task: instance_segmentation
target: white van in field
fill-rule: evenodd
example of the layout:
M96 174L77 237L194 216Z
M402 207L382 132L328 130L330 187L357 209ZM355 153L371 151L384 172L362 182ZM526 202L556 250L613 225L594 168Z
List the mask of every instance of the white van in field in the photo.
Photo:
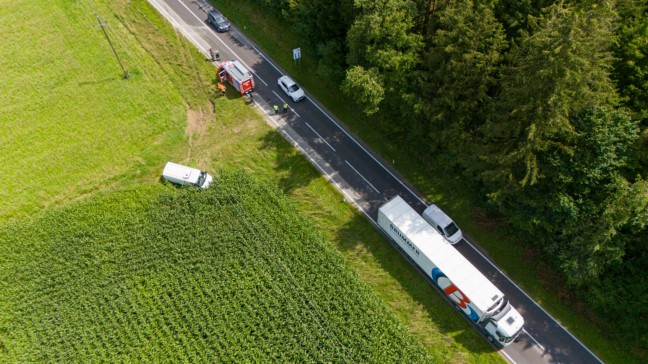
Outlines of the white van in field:
M461 231L451 218L447 215L437 206L433 204L426 208L422 215L422 216L427 222L441 233L451 244L455 244L462 240L463 236Z
M172 183L184 186L197 186L204 189L209 187L213 180L213 177L204 171L170 162L167 162L162 174L163 178Z

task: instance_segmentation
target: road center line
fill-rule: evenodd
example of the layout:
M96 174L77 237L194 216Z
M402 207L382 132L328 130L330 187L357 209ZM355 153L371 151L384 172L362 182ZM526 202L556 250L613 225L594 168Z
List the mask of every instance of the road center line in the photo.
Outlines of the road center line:
M320 139L335 152L337 151L316 131L307 123L309 122L305 122L306 126L310 128Z
M272 91L279 100L281 100L282 103L286 104L287 102L282 99L283 98L273 90ZM300 116L293 108L290 108L291 111L297 115L297 117L301 117Z
M309 98L306 98L331 121L342 131L346 134L349 139L350 139L368 155L372 159L390 175L414 197L420 201L423 204L427 206L426 202L415 193L403 182L398 178L386 167L381 163L368 151L356 140L343 128L330 116L323 110L313 101Z
M319 163L300 146L298 142L294 140L286 130L281 130L279 125L273 118L268 118L272 123L277 131L281 133L284 137L288 138L291 144L299 151L308 158L311 163L324 175L325 175L329 182L335 185L340 192L345 196L345 199L355 205L358 210L362 212L375 227L378 228L378 226L368 213L348 194L338 182L334 180L332 176L326 171L324 169ZM260 108L262 107L255 101L253 102Z
M276 97L284 103L285 103L285 102L279 94L277 94L273 89L272 91Z
M427 205L425 201L422 199L398 178L388 169L381 163L370 153L357 141L343 128L330 116L315 103L310 97L306 97L314 106L332 122L341 130L358 146L371 158L387 172L413 196L421 202L422 204ZM280 69L261 52L257 48L253 47L257 54L259 54L263 58L276 70L281 74L284 74Z
M380 192L359 172L346 160L345 159L345 163L357 173L364 181L378 193L380 194Z
M200 21L202 25L214 35L218 40L225 47L242 63L243 63L251 72L252 68L244 62L240 56L235 52L222 40L220 38L217 33L213 31L211 27L207 26L202 19L198 17L195 13L180 0L177 1L198 20ZM264 80L255 73L255 77L257 77L265 86L269 86Z

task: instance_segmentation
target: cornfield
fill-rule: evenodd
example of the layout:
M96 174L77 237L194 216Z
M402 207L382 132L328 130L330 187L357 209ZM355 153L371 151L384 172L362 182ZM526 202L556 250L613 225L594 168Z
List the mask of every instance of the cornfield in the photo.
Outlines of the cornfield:
M168 186L148 186L99 196L44 213L26 222L8 223L0 228L0 362L116 362L279 362L283 363L338 362L358 363L381 362L409 363L432 361L424 347L409 335L378 298L359 280L340 255L326 244L310 222L299 215L280 191L241 172L224 172L217 178L218 183L208 190L179 189Z

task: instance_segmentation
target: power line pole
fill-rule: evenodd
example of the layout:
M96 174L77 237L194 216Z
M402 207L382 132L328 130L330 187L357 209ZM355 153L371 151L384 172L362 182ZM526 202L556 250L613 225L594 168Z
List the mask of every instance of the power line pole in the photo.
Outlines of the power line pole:
M102 22L99 17L97 13L95 13L95 15L98 21L98 27L102 27L101 28L118 62L124 73L124 78L128 79L130 77L129 73L124 67L112 43L105 29L105 24L106 26L107 22ZM97 25L94 26L97 27Z

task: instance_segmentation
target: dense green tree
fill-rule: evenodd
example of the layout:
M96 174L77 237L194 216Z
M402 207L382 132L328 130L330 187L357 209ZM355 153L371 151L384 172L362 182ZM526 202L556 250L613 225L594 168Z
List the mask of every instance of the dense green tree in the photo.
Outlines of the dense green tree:
M417 71L420 63L420 53L423 47L422 37L413 31L413 20L416 10L415 4L409 0L357 0L356 5L360 11L347 35L348 52L347 61L350 67L345 80L343 90L364 108L365 113L370 114L376 112L379 108L389 110L402 116L405 121L408 115L416 112L418 81ZM373 82L369 84L358 84L365 81L368 77L357 77L360 75L370 76ZM371 89L375 85L381 85L383 91L375 91Z
M354 5L354 0L253 0L275 15L279 17L290 26L295 34L299 34L303 42L300 46L313 48L318 59L318 73L325 77L343 78L346 56L346 34L355 16Z
M446 6L452 3L452 0L415 0L416 5L417 7L416 16L414 20L416 32L422 35L425 41L431 33L436 29L434 18L436 13L441 10Z
M611 263L620 262L625 253L625 239L618 234L625 228L642 229L648 220L646 205L647 187L643 180L632 183L624 178L621 173L632 153L632 146L638 135L638 127L624 111L586 110L570 118L577 135L573 143L575 153L566 153L561 149L556 149L542 157L548 168L544 178L535 186L526 190L524 196L529 196L540 208L535 210L534 218L519 222L519 227L528 224L529 231L540 230L535 236L545 236L547 240L545 247L550 254L555 254L563 271L571 283L581 284L602 273Z
M298 34L303 34L310 44L315 46L322 43L333 40L338 41L343 43L347 32L353 21L354 13L353 0L330 0L326 1L318 0L297 0L291 3L295 17L300 20L295 24Z
M621 259L625 247L618 234L642 209L629 202L641 200L641 179L634 183L624 178L623 173L638 135L637 126L625 112L613 110L619 101L609 75L612 62L610 51L614 39L613 28L614 12L607 6L593 6L582 9L575 9L561 3L546 9L541 17L529 19L532 33L523 32L518 46L512 48L511 61L503 79L494 114L490 116L484 128L487 167L482 176L490 192L489 197L519 230L529 233L532 240L544 246L572 284L581 284L600 274L608 264Z
M568 141L576 135L569 121L570 114L586 108L593 108L615 104L618 98L609 76L612 59L610 49L615 38L612 32L612 22L614 15L610 8L596 7L585 10L573 9L562 3L547 8L543 16L530 19L532 33L523 32L519 45L512 48L510 64L503 77L495 112L489 118L483 130L489 150L486 160L492 164L483 177L498 186L491 196L497 202L502 191L514 191L536 182L542 173L537 156L551 148L559 148L574 153Z
M583 302L587 302L589 310L597 313L599 317L615 318L611 320L601 320L601 331L606 333L608 337L616 339L623 338L625 346L631 349L637 357L643 356L643 360L640 359L636 362L645 362L648 346L648 294L648 280L642 278L648 268L648 238L648 228L633 235L634 240L627 243L628 251L622 262L613 265L606 273L601 276L599 281L583 288L579 295ZM635 249L631 249L634 245Z
M476 4L471 0L461 0L449 5L439 12L436 32L429 37L431 46L427 52L423 67L421 88L423 109L426 117L423 136L452 154L457 161L462 161L464 165L473 163L476 152L473 148L478 143L475 139L478 127L482 125L488 108L492 103L491 96L497 83L496 76L507 45L502 27L494 16L491 9L483 5Z
M619 38L614 51L617 59L614 65L613 75L616 81L620 93L624 98L624 103L636 113L638 118L644 120L644 125L648 127L648 20L648 1L623 1L618 4L620 16L617 23Z
M515 40L519 36L521 31L529 32L529 16L536 17L541 14L542 9L556 2L556 0L496 0L494 7L495 13L497 17L503 24L508 38L511 40Z
M570 283L578 285L589 281L603 272L611 263L620 262L625 252L625 238L619 234L625 229L642 230L648 221L647 200L648 196L647 183L641 179L633 183L625 179L621 173L632 153L632 146L638 135L638 128L626 112L603 109L586 109L569 118L574 131L570 135L570 149L551 147L544 153L538 154L538 161L543 167L542 177L533 184L518 190L504 202L511 222L550 254Z
M354 66L347 70L345 79L342 85L342 90L348 95L352 95L357 104L361 106L366 115L371 115L379 111L380 104L384 97L384 88L383 81L375 67L368 70L360 66Z

